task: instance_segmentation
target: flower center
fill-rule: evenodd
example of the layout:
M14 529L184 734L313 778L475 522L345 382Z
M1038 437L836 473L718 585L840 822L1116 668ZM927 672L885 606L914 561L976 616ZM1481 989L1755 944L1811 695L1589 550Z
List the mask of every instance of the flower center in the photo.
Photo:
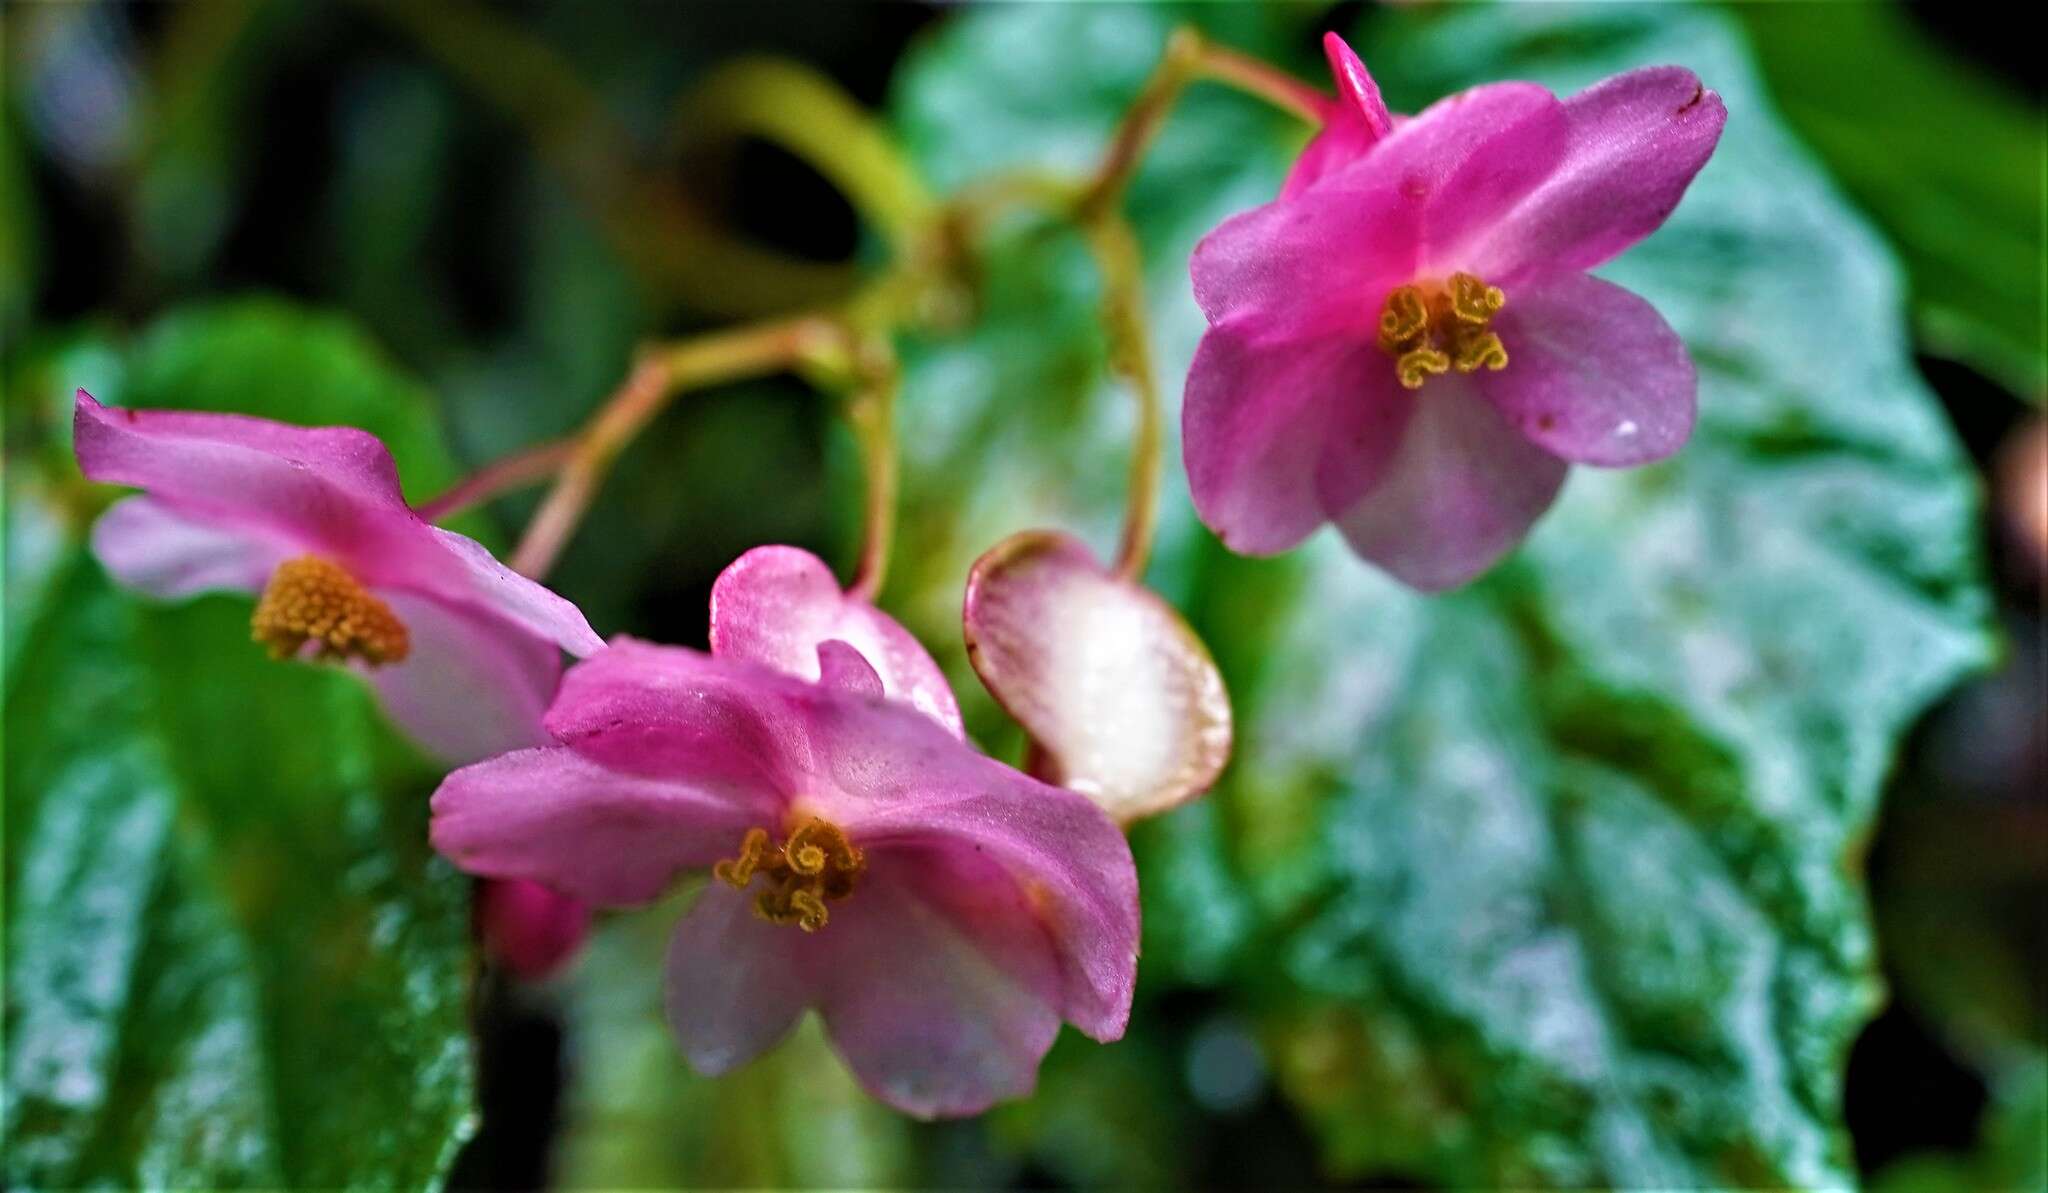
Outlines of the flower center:
M1445 284L1428 282L1399 286L1388 295L1379 320L1379 345L1396 359L1396 372L1404 388L1420 389L1428 377L1455 369L1468 374L1482 367L1500 371L1509 361L1498 335L1487 328L1491 318L1505 304L1505 294L1471 273L1453 273Z
M274 658L296 656L308 642L318 643L317 656L326 659L358 658L373 666L403 660L409 652L408 631L387 604L370 593L347 571L329 560L310 555L284 561L274 570L252 616L252 639L268 646Z
M756 896L755 913L775 924L794 924L807 933L823 928L830 918L826 902L848 898L866 865L863 851L851 844L842 830L826 820L811 818L792 833L780 846L773 845L767 829L756 827L746 831L737 857L720 861L713 867L713 876L737 889L745 889L757 874L765 879L765 888Z

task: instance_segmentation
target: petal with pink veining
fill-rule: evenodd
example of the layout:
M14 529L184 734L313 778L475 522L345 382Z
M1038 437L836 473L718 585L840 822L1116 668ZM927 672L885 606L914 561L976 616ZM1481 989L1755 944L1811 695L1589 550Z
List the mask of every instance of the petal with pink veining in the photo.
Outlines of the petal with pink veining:
M467 872L491 877L532 879L589 902L606 906L635 905L659 896L680 870L706 866L731 853L749 827L775 822L781 807L771 798L698 786L681 779L657 779L610 769L564 746L515 751L450 773L433 797L431 835L434 846Z
M1414 397L1399 387L1391 361L1371 337L1329 337L1301 343L1263 343L1247 338L1230 325L1212 328L1203 338L1190 368L1182 414L1183 444L1192 498L1202 520L1236 553L1268 555L1292 548L1326 521L1333 501L1340 506L1372 485L1398 439Z
M921 1117L976 1114L998 1101L1025 1096L1034 1088L1039 1063L1057 1033L1060 1017L1053 1001L1060 977L1028 901L1002 871L969 856L956 865L942 852L870 849L870 867L851 896L832 906L831 921L804 944L818 988L820 1009L834 1044L868 1092L905 1113Z
M933 717L957 736L964 735L957 704L943 673L916 639L897 622L867 602L846 596L826 564L809 552L786 546L764 546L750 550L721 572L712 591L710 641L714 655L751 660L808 679L819 678L819 643L839 638L859 651L879 674L888 694Z
M1356 552L1412 587L1433 592L1461 586L1487 570L1518 543L1555 498L1568 466L1528 440L1482 395L1473 379L1455 374L1432 378L1417 400L1415 414L1384 477L1335 521Z
M963 620L970 660L994 697L1024 725L1052 762L1046 777L1093 800L1116 820L1127 822L1166 810L1207 790L1229 758L1232 730L1230 706L1220 674L1201 641L1172 607L1138 584L1111 575L1079 541L1053 531L1013 534L981 557L970 572Z
M541 725L562 670L557 647L493 616L399 590L378 590L375 595L387 603L408 631L410 649L403 661L362 669L389 717L408 735L445 763L459 766L505 752L550 743Z
M1557 456L1575 463L1615 467L1640 465L1669 456L1687 441L1696 419L1697 372L1681 340L1647 301L1617 285L1583 274L1565 274L1522 288L1491 324L1507 348L1511 362L1504 370L1477 375L1480 389L1525 436Z
M492 611L576 656L586 656L603 648L603 642L590 627L578 607L543 586L511 570L477 542L455 532L422 524L448 560L409 576L410 586L451 600L469 603Z
M182 513L147 495L135 495L113 505L95 523L90 534L94 555L119 583L159 598L174 599L211 591L260 591L279 562L295 553L291 545L258 531L212 523L199 517Z
M1515 284L1526 278L1590 269L1618 254L1662 225L1715 148L1726 119L1725 105L1692 71L1677 66L1648 67L1614 76L1563 101L1569 132L1565 153L1547 180L1497 216L1491 229L1473 248L1472 270L1508 290L1510 304L1516 300Z
M783 1039L815 997L809 956L817 953L814 940L790 926L771 923L754 914L755 894L714 880L706 886L676 928L668 946L664 970L665 1016L692 1069L713 1077L740 1066Z

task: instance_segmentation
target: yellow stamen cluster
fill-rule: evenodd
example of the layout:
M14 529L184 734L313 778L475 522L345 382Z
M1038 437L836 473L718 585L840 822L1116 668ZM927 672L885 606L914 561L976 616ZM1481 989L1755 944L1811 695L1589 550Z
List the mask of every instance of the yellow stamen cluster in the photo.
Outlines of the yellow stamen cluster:
M776 847L766 829L754 827L745 834L737 857L720 861L713 868L713 876L737 889L745 889L756 875L766 878L766 887L756 896L755 913L775 924L794 924L807 933L820 930L829 920L828 902L848 898L866 864L863 852L849 841L842 830L829 822L812 817Z
M1388 295L1379 322L1379 345L1396 359L1396 372L1404 388L1419 389L1429 377L1455 370L1468 374L1482 367L1497 371L1508 364L1508 355L1497 334L1487 328L1492 316L1504 306L1505 294L1471 273L1452 273L1446 286L1427 283L1400 286Z
M369 593L355 578L334 562L310 554L282 562L273 573L252 616L252 639L268 646L274 658L294 657L309 642L318 643L317 656L327 659L359 658L373 666L400 661L409 653L409 632L386 603Z

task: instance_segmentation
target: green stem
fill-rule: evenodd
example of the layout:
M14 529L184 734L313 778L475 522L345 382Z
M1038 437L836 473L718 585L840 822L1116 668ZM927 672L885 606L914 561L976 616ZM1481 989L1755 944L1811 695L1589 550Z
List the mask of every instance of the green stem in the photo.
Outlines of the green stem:
M1162 401L1150 354L1140 249L1129 223L1114 211L1104 210L1088 222L1085 231L1103 281L1103 315L1112 371L1121 375L1136 401L1136 422L1131 449L1124 522L1114 569L1122 578L1135 580L1143 574L1154 538L1162 464Z
M895 401L901 377L886 338L872 338L861 347L859 368L867 377L849 398L847 415L860 451L865 486L862 546L854 575L847 587L848 596L872 603L885 583L894 536L898 503L900 464L894 421Z

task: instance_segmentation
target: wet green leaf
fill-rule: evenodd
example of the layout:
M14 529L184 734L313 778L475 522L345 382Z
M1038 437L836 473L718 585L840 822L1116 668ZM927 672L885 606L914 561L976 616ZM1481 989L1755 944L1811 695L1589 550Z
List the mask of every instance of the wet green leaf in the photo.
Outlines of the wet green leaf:
M2036 404L2048 393L2048 348L2042 330L2041 212L2045 201L2039 104L1945 49L1900 4L1866 3L1834 5L1734 5L1749 30L1765 80L1790 125L1897 245L1908 272L1915 319L1930 350L1970 363Z
M1172 479L1153 582L1186 609L1217 652L1240 714L1238 761L1211 799L1136 833L1147 903L1142 983L1213 985L1263 1018L1272 1066L1338 1175L1405 1174L1454 1184L1835 1185L1851 1179L1839 1101L1844 1052L1878 995L1859 859L1900 734L1928 701L1990 654L1975 530L1980 495L1939 408L1913 371L1896 264L1777 122L1738 30L1713 12L1532 7L1374 16L1355 41L1402 111L1489 78L1536 78L1565 93L1637 64L1683 62L1724 95L1731 115L1721 148L1667 227L1601 273L1650 298L1686 339L1702 371L1700 432L1675 461L1630 473L1577 469L1558 507L1505 567L1463 592L1434 600L1400 590L1325 534L1281 560L1229 558L1190 519L1182 480ZM987 324L966 338L918 346L906 383L907 565L898 602L930 642L956 642L959 583L973 555L1010 530L1051 523L1112 542L1129 424L1122 395L1104 379L1093 272L1070 235L1023 219L985 263ZM1000 164L1084 163L1149 70L1176 14L1158 9L1082 6L999 9L961 18L930 40L898 81L895 115L925 169L944 179ZM1184 273L1194 239L1226 215L1270 198L1304 130L1214 88L1197 88L1167 125L1129 194L1145 245L1162 370L1176 391L1202 327ZM1300 65L1310 42L1241 13L1194 9L1226 41Z
M435 1186L472 1126L466 881L432 856L425 839L426 803L436 772L382 723L366 688L341 671L273 662L248 641L248 599L222 596L162 607L116 591L81 545L89 502L79 483L27 436L11 442L7 473L6 936L6 1183L24 1186ZM30 387L36 433L59 436L75 384L126 403L260 412L307 422L363 424L387 436L409 476L432 490L453 472L417 388L387 369L345 326L268 302L199 309L164 319L130 345L88 335L9 378Z

